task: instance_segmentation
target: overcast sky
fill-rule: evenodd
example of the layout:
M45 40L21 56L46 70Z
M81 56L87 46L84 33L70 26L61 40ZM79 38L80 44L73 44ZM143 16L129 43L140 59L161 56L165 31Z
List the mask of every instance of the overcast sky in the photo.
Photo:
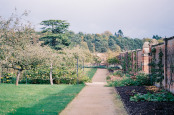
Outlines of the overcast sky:
M163 37L169 37L174 36L174 0L0 0L0 16L6 17L6 18L10 16L16 7L19 14L26 10L30 10L31 12L29 16L29 19L35 26L37 30L39 27L39 23L44 20L53 19L66 20L71 24L69 29L77 33L79 31L87 33L101 33L107 30L113 33L118 32L119 28L123 31L124 35L134 38L141 38L150 37L150 38L154 35L159 35Z

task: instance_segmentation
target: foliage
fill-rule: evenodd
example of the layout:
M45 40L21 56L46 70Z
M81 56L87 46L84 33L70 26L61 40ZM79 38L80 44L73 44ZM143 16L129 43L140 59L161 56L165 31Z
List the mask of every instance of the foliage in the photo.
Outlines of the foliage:
M46 32L50 32L55 34L58 33L65 33L63 32L67 31L68 27L69 27L69 23L68 23L64 20L44 20L46 21L42 21L41 24L41 25L45 26L41 29L43 29L43 33Z
M158 40L162 38L162 37L157 35L153 35L153 37L151 38Z
M119 60L115 57L107 59L107 62L110 64L118 64L119 62Z
M95 73L97 69L95 68L90 68L90 69L87 73L83 74L85 73L81 70L83 69L79 69L78 75L78 79L77 76L76 69L71 68L71 69L66 68L68 67L60 67L58 68L53 68L53 72L52 76L54 80L52 81L56 84L73 84L89 82L92 78ZM25 71L23 77L23 79L21 79L20 83L26 83L26 82L30 84L49 84L49 78L50 70L46 68L50 68L46 66L45 67L41 66L43 67L38 67L32 70ZM26 80L27 78L27 82Z
M25 11L23 15L21 16L17 16L14 14L8 19L7 20L3 19L0 19L0 39L1 51L3 55L1 58L1 63L3 67L12 68L19 71L16 79L16 85L18 85L18 81L20 76L20 73L24 70L33 68L38 65L42 63L43 63L44 60L42 56L41 55L43 50L40 50L39 46L35 46L35 42L36 43L34 39L35 37L37 38L34 31L31 26L28 22L25 26L22 22L22 16L23 16L28 14Z
M44 43L42 43L42 47L43 45L47 45L56 50L61 50L65 47L69 46L70 44L70 40L69 40L67 36L66 38L66 36L62 34L57 34L59 35L48 35L40 38L40 41L44 41Z
M133 50L142 48L143 42L142 40L136 38L134 39L126 37L123 37L122 32L121 30L118 34L114 35L111 32L107 31L103 32L105 33L99 34L85 34L81 32L80 32L76 34L72 31L67 31L65 34L71 42L70 46L74 47L75 46L80 45L80 47L83 42L86 42L89 50L92 52L108 52L109 50L118 52L126 50Z
M123 77L125 75L122 73L123 72L119 70L115 72L112 74L115 76Z
M40 38L41 41L43 41L45 42L41 44L44 45L48 45L52 48L56 50L61 50L62 48L70 45L70 42L67 36L64 34L67 30L69 26L69 23L65 22L67 21L61 20L44 20L46 21L42 21L41 24L42 25L43 25L45 26L41 29L43 29L43 33L48 32L46 33L51 32L50 34Z
M153 94L148 92L147 94L139 94L141 93L135 94L135 95L130 97L130 101L137 101L135 102L140 101L153 101L157 102L168 101L166 102L170 101L174 101L174 97L171 93L164 91L166 92L162 92L154 93Z
M112 86L118 87L123 86L132 86L136 85L135 81L133 79L129 78L124 78L121 80L117 80L112 83Z
M97 68L89 68L91 69L87 71L86 74L92 81L92 79L97 70ZM86 67L86 69L87 69L87 68Z
M138 73L140 74L136 75L136 81L135 79L136 83L137 86L141 86L144 85L142 86L147 85L151 85L150 79L149 76L143 73Z
M1 77L1 82L4 83L15 83L16 77L17 76L13 73L9 73L3 72L2 75L4 77Z
M129 77L131 76L127 76L127 75L122 78L124 79L120 80L117 80L110 83L110 86L114 86L118 87L123 86L138 86L151 85L150 80L148 76L149 75L141 74L143 73L139 74L134 78L136 79Z
M79 93L84 86L84 85L38 85L19 85L18 87L14 87L14 85L8 84L0 84L0 102L1 104L0 109L0 113L1 115L12 114L18 115L29 114L36 114L34 115L41 114L47 114L51 115L54 114L58 114L66 107L68 103L72 101L75 96Z
M131 53L132 52L126 52L124 57L123 57L121 61L121 65L123 69L124 73L126 73L130 74L130 72L131 72L133 68L132 67Z
M150 76L151 80L152 83L157 82L159 82L161 87L162 87L162 81L164 78L164 73L162 61L163 55L162 49L160 47L160 51L158 55L158 63L156 60L156 50L154 47L151 52L152 56L152 60L150 64L149 64L151 67L151 72Z

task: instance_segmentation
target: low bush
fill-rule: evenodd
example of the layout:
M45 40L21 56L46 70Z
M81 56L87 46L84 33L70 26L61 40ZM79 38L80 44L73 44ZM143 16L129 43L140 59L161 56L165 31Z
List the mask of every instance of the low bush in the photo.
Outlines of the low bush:
M2 73L1 82L4 83L15 83L16 79L16 75L13 73L8 73L4 72Z
M139 94L141 93L135 94L135 95L130 97L130 101L137 101L135 102L140 101L157 101L155 102L168 101L166 102L170 101L174 101L174 97L171 93L167 92L158 92L160 93L156 93L152 94L151 93L143 94Z
M129 78L124 78L121 80L117 80L112 83L112 85L117 87L124 86L130 86L135 85L135 81L133 79Z
M107 75L106 80L111 80L111 78L112 77L108 76Z
M53 69L52 78L53 76L53 82L56 84L73 84L84 83L90 81L90 78L86 75L80 70L79 69L78 78L76 72L76 70L75 69L71 70L64 68L55 68L57 69ZM29 70L24 72L23 77L20 81L20 83L21 83L25 84L23 83L36 84L49 84L50 82L49 77L50 71L48 69L44 68L38 68L34 70Z
M137 86L148 85L146 86L152 85L150 81L150 80L149 76L143 73L138 73L140 74L136 75L136 81L135 79L136 83Z
M115 72L112 74L115 76L123 77L125 75L122 73L123 72L119 70Z
M125 77L131 77L131 75L127 74L125 74Z
M144 74L140 73L142 74L137 74L139 75L135 76L135 79L133 79L130 77L123 77L123 79L122 80L118 80L111 82L110 81L110 86L117 86L115 87L124 86L143 86L148 85L146 86L151 85L151 83L149 79L148 75Z

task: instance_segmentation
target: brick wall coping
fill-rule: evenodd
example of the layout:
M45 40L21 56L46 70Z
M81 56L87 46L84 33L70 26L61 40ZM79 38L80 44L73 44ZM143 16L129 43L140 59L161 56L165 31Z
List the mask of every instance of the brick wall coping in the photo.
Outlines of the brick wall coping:
M163 42L158 44L152 45L152 47L153 47L157 46L162 45L165 43Z
M166 40L169 40L174 39L174 36L169 38L164 38L164 42Z

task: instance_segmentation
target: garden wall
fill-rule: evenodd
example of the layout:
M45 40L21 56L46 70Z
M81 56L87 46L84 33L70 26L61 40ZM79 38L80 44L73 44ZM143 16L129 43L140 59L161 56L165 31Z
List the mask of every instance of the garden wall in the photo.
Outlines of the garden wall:
M156 64L155 69L159 71L160 70L159 63L161 64L162 70L158 73L162 72L162 74L164 77L162 84L164 88L174 93L174 37L170 37L172 38L165 38L163 43L157 44L146 42L144 44L142 49L138 49L134 51L129 51L120 53L119 58L124 72L135 73L142 71L145 73L150 75L152 72L152 67L151 63L153 62ZM161 58L161 59L160 59L159 55L163 56ZM162 60L160 63L160 61L162 58ZM157 83L156 85L158 85Z

